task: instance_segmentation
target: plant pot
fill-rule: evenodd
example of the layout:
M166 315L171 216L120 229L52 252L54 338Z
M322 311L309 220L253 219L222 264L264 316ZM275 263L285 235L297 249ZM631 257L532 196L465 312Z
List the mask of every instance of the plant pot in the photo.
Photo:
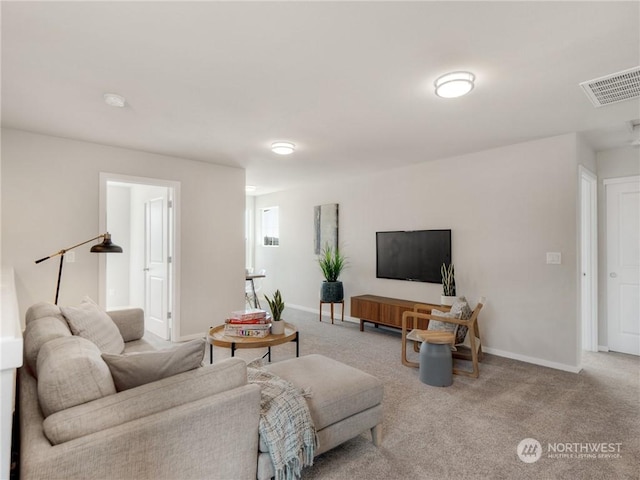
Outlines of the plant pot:
M284 334L285 328L285 322L282 320L278 321L272 321L271 326L271 334L274 335L279 335Z
M441 305L450 306L452 306L455 300L459 297L455 296L449 296L441 295Z
M321 302L328 303L334 303L343 301L344 297L344 293L343 284L341 281L332 282L324 281L321 287L320 298Z

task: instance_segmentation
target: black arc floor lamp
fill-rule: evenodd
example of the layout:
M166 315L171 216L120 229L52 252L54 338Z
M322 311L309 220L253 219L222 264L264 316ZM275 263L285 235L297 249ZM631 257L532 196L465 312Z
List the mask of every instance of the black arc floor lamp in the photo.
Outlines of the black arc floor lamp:
M85 244L99 239L103 239L102 243L97 244L92 246L90 251L93 253L122 253L123 251L121 247L112 243L111 236L108 232L59 251L51 255L35 261L36 264L40 263L58 255L60 256L60 260L57 283L56 289L55 304L57 305L64 258L65 253L69 251Z

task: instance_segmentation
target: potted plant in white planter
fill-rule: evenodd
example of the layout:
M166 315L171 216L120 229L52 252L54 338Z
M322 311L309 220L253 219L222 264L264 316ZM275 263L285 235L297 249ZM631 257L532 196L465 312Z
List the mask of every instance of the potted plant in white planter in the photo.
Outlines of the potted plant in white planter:
M281 317L283 311L285 307L285 304L282 298L280 291L277 289L272 298L269 298L265 293L265 298L269 305L271 312L272 317L271 330L271 334L278 335L284 333L285 327L285 323Z
M443 293L441 296L441 305L452 306L457 297L456 293L454 265L452 264L447 265L443 263L441 268L441 272L443 289Z
M321 286L320 298L323 303L334 303L343 301L344 297L343 283L338 279L342 271L346 266L346 258L341 253L339 249L326 245L318 258L318 262L325 279Z

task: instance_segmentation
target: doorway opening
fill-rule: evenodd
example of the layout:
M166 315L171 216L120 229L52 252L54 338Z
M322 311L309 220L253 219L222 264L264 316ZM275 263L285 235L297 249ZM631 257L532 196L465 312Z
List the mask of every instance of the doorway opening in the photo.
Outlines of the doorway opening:
M177 227L179 219L179 182L148 178L102 173L100 177L100 228L110 232L123 248L123 255L113 256L102 256L99 267L99 301L108 310L135 307L143 309L145 314L145 330L164 340L176 341L179 337L179 286L177 280L179 276L179 231Z

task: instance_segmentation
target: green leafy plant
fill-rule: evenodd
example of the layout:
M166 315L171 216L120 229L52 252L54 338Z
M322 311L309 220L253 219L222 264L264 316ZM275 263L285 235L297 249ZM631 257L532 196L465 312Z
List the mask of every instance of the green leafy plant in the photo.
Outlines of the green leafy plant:
M343 256L338 248L335 249L327 244L322 250L322 251L318 258L318 262L326 281L329 282L337 282L342 270L347 266L346 257Z
M452 264L447 265L443 263L441 267L441 271L443 290L443 296L456 296L455 276L454 271L454 265Z
M281 321L281 315L285 307L285 304L282 298L280 291L276 290L271 299L265 294L265 298L269 305L272 315L272 321Z

